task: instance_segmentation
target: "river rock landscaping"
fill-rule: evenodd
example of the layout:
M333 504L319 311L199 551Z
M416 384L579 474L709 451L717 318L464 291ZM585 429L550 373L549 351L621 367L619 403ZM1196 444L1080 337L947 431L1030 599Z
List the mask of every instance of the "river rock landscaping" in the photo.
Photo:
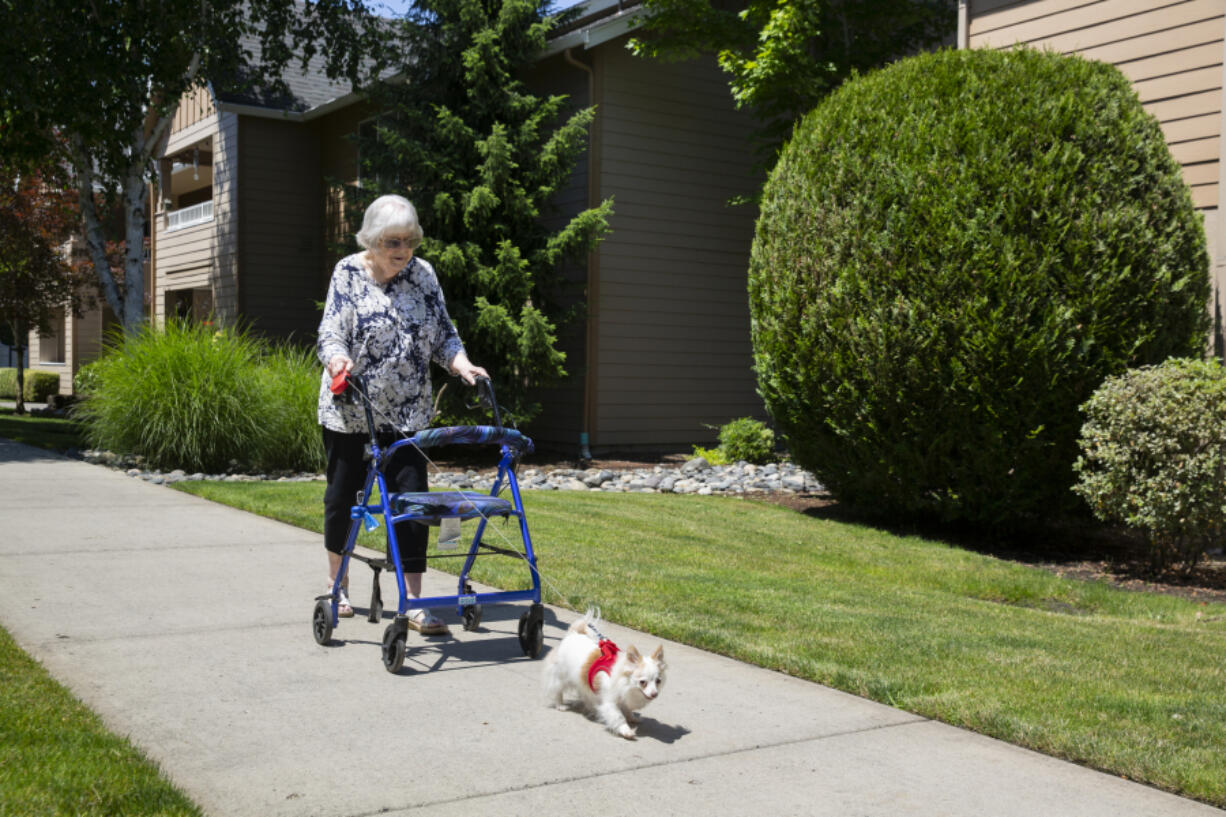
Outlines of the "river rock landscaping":
M522 466L519 472L520 487L526 490L571 490L617 492L649 492L706 495L723 495L779 493L815 493L824 490L813 475L789 462L755 465L742 462L714 467L704 457L696 457L681 464L660 464L627 468L595 467L583 468ZM243 473L187 473L181 469L166 472L144 468L140 458L106 451L87 450L79 454L84 461L123 471L130 476L158 484L207 480L238 482L267 481L313 481L324 479L322 474L285 472L251 474ZM489 491L495 474L495 469L455 469L444 467L431 473L431 485L442 488Z

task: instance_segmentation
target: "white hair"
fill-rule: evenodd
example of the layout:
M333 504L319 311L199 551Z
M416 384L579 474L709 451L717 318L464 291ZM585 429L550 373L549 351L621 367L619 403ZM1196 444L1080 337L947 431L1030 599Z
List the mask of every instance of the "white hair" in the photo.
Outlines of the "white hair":
M355 237L360 246L368 250L377 245L384 235L390 232L405 235L409 238L411 248L415 248L420 244L423 234L415 208L407 199L398 195L385 195L376 199L366 210L361 228Z

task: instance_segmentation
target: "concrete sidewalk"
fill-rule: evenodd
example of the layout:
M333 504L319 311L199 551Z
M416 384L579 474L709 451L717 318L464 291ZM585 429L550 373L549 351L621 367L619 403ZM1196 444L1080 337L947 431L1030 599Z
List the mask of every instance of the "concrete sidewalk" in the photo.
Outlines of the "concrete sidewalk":
M514 633L522 606L487 607L480 632L463 632L453 610L439 611L452 625L450 638L410 637L405 670L395 677L383 670L379 645L383 625L343 619L329 648L314 644L310 614L325 573L320 536L96 467L0 439L0 624L119 734L127 735L209 814L239 817L397 815L806 815L909 815L1135 817L1223 815L1219 810L864 700L667 641L669 677L661 698L646 710L639 741L617 739L578 713L549 710L539 703L539 662L524 658ZM653 649L658 639L609 624L606 633L620 643ZM574 613L547 609L546 648L556 643ZM454 593L454 579L431 572L426 593ZM368 572L356 564L354 603L365 605ZM385 599L394 597L394 582L384 579ZM547 561L549 543L537 545Z

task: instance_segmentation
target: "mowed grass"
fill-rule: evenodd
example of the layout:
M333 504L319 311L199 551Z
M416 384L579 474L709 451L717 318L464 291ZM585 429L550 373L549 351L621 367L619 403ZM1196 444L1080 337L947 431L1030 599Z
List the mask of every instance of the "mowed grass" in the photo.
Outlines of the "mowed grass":
M17 415L13 408L0 408L0 438L4 438L25 444L62 452L72 448L83 449L88 447L82 427L71 421L59 418Z
M49 677L44 668L25 654L5 631L0 628L0 815L19 817L171 817L179 815L199 817L201 810L170 784L130 742L109 732L96 715Z
M1226 804L1226 607L1077 581L919 537L894 535L871 527L813 518L779 507L729 498L642 494L525 492L525 506L549 601L578 610L597 603L609 620L829 686L1224 807ZM185 483L182 490L318 531L322 528L322 483ZM510 590L529 586L528 569L519 559L479 558L474 579ZM519 544L517 527L495 521L486 536L491 544ZM458 570L454 560L438 560L438 569ZM364 534L364 544L380 547L380 539Z

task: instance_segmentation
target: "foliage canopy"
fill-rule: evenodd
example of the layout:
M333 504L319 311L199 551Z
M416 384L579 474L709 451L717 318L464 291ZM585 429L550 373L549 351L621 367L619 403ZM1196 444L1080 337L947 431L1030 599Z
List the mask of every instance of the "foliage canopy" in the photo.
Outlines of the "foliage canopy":
M11 164L0 164L0 341L21 351L25 349L29 332L34 329L50 332L52 318L57 310L64 309L70 317L88 300L88 287L60 249L77 225L78 213L76 195L63 187L63 172L55 163L45 162L41 168L29 162L21 171ZM24 372L19 359L16 374L17 412L23 413Z
M1206 340L1209 281L1204 232L1178 165L1171 157L1157 122L1143 110L1127 79L1110 65L1029 50L951 51L916 56L845 84L801 123L766 185L751 261L750 304L759 389L797 459L844 501L882 512L998 525L1068 508L1079 423L1078 408L1107 376L1172 357L1201 355Z
M537 96L528 90L518 74L538 56L555 21L531 0L423 0L413 6L402 28L405 82L385 84L372 92L372 103L382 113L360 144L363 185L352 192L362 204L383 192L405 194L418 208L426 239L418 252L435 267L451 313L472 359L491 373L499 399L515 422L528 422L540 409L530 396L534 387L555 382L568 374L556 342L557 328L576 314L558 269L566 261L579 259L606 233L612 200L565 219L551 205L552 196L566 182L584 146L594 109L569 110L565 96ZM440 410L453 421L472 415L458 390L443 393Z
M323 58L328 75L357 81L379 67L366 57L381 54L382 28L373 24L362 0L317 0L307 3L284 0L164 0L155 5L127 0L0 0L0 68L6 80L0 86L0 162L41 162L50 157L70 160L84 218L86 241L101 290L120 321L131 330L144 322L143 240L149 234L145 213L154 157L167 134L172 116L184 92L193 88L237 83L284 90L281 71L296 58L303 64L317 53ZM111 202L121 201L126 215L124 277L119 281L106 257L106 239L93 194L104 189ZM255 54L244 45L247 41L259 43Z
M751 109L763 120L761 147L770 165L796 122L851 75L881 66L888 61L942 41L956 26L955 0L755 0L735 4L720 0L644 0L641 33L630 41L630 49L642 56L671 59L713 54L729 78L730 89L737 106Z

